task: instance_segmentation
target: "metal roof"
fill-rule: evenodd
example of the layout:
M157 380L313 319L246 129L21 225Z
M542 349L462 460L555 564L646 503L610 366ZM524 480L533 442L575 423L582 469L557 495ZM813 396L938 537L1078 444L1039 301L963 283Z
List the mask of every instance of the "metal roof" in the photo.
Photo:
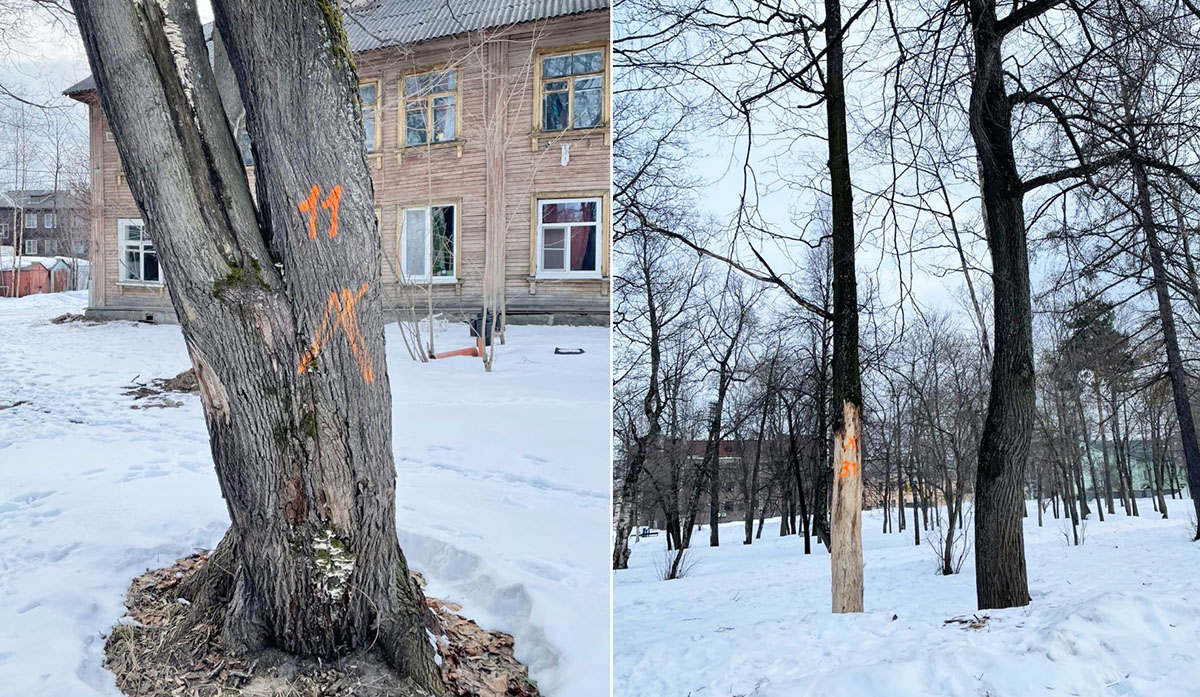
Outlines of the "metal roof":
M34 190L10 190L0 193L0 208L24 208L34 210L40 210L75 209L83 207L68 191L59 191L57 196L53 190L45 189L38 189Z
M607 9L610 4L610 0L381 0L362 4L346 13L345 26L352 50L358 52L398 45L412 44L443 37L518 23Z
M608 9L611 0L359 0L345 11L345 27L352 51L361 52L399 45L409 45L434 39L519 23ZM63 91L65 95L72 96L95 90L95 80L90 76Z

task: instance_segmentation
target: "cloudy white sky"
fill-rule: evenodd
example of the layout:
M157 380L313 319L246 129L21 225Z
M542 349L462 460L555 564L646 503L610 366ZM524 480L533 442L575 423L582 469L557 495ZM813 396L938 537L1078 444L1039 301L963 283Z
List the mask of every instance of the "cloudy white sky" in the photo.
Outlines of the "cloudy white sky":
M29 102L50 107L51 112L71 139L82 147L86 145L88 111L85 106L61 95L63 91L90 73L84 48L71 16L51 14L24 0L0 3L0 85ZM12 156L7 146L11 141L11 134L0 133L0 189L13 188ZM0 122L11 123L15 117L13 109L26 108L28 118L39 119L44 117L31 108L19 106L15 101L0 94ZM198 8L202 21L212 21L211 0L199 0Z

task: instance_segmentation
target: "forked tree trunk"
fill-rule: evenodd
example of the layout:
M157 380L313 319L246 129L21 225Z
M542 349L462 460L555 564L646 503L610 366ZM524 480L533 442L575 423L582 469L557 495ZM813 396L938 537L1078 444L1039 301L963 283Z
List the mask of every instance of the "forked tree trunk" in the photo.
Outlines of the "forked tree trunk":
M859 342L852 187L849 157L843 70L843 45L840 0L825 0L825 35L827 43L826 99L831 197L833 264L833 316L834 336L832 397L835 418L833 424L833 485L831 505L831 539L832 605L834 613L863 612L863 569L861 529L862 483L861 409L862 402L858 347Z
M328 660L376 645L398 671L435 693L443 690L427 633L431 620L397 543L389 381L385 364L380 266L382 255L364 149L355 75L339 9L332 2L217 0L215 22L238 80L257 165L257 208L217 90L199 20L191 0L73 0L74 10L131 188L154 241L200 387L216 472L233 524L223 551L231 554L232 587L225 611L224 637L235 650L275 649Z
M979 168L984 225L992 262L995 346L988 407L980 444L976 483L975 552L977 599L980 609L1022 606L1030 602L1023 542L1024 474L1029 452L1035 404L1031 299L1022 183L1017 170L1012 138L1011 105L1005 89L1001 51L1004 35L997 21L995 0L968 0L974 51L969 117Z

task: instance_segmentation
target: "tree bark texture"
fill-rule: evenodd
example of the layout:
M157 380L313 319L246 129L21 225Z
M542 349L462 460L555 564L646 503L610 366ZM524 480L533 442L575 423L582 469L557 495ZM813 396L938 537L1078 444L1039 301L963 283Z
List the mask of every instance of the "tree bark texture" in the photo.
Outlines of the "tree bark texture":
M257 206L220 99L194 4L189 0L73 0L74 10L131 189L154 241L200 387L217 475L231 518L236 554L224 635L233 647L250 651L270 647L325 660L377 645L398 671L435 693L443 690L427 633L431 618L409 573L396 537L390 391L385 361L380 267L382 254L364 148L354 68L336 4L313 0L227 0L214 3L216 23L240 87L256 161Z
M981 609L1028 605L1029 597L1023 538L1024 474L1030 446L1035 402L1031 300L1022 183L1018 174L1013 145L1010 102L1005 90L1001 50L1003 35L998 27L995 0L968 0L975 60L969 109L969 121L979 167L984 224L992 261L995 345L988 408L979 450L976 489L976 533L975 550L977 601Z

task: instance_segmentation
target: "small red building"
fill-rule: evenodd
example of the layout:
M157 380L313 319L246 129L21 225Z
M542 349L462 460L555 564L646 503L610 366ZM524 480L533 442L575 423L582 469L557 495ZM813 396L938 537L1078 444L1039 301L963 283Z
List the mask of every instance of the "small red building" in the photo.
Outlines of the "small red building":
M60 259L51 257L21 257L18 275L13 258L5 257L0 262L0 297L22 297L34 294L66 291L69 287L71 272L70 266Z

